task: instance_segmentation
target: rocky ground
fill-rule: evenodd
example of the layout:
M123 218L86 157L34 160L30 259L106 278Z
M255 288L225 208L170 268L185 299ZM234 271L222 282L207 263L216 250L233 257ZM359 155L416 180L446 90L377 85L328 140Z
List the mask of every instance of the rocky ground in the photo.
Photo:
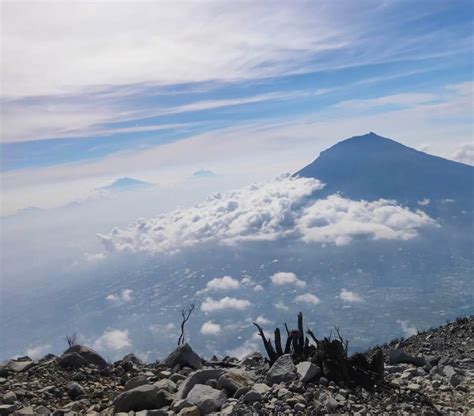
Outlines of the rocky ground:
M197 416L206 414L223 415L318 415L322 414L397 415L474 415L474 388L474 317L470 317L421 333L403 341L396 341L380 347L385 357L384 381L380 381L373 389L367 390L328 380L323 369L311 362L293 363L291 356L282 354L270 368L260 353L251 354L240 361L229 357L204 361L186 343L161 362L147 365L131 354L110 365L96 353L86 347L76 345L70 348L60 357L49 355L37 362L24 357L0 365L0 415L69 414L139 415L144 416L165 415ZM375 353L375 349L366 353L369 357Z

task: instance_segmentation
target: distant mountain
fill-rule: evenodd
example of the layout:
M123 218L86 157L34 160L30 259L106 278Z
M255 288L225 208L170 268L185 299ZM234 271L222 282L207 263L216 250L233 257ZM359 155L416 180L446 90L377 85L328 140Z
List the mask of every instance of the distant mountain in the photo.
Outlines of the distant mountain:
M116 191L130 190L133 189L144 188L153 186L153 184L135 179L127 177L123 177L118 179L111 184L103 187L97 188L101 190Z
M382 198L396 200L400 203L412 206L422 206L424 210L433 211L433 206L437 205L435 211L439 211L441 206L453 203L460 208L473 210L474 167L427 154L371 132L362 136L356 136L342 141L322 152L317 159L299 171L295 175L320 179L326 186L320 195L328 195L338 192L352 199L376 200Z
M193 173L193 177L200 178L215 177L216 175L215 173L209 170L201 169Z

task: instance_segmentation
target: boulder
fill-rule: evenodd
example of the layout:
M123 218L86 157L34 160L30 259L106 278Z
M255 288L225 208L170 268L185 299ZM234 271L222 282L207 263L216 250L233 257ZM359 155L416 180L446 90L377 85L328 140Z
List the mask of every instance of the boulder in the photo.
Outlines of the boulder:
M69 347L58 360L60 366L66 368L77 368L86 365L92 364L96 366L100 369L107 367L107 362L96 352L88 347L80 345L74 345Z
M140 365L138 366L144 365L144 362L133 354L134 353L131 353L124 356L121 361L124 362L129 362L135 365Z
M196 384L191 390L188 395L187 400L191 403L197 406L203 414L207 414L213 412L218 412L228 399L224 392L202 384Z
M14 413L17 408L18 407L14 404L4 404L0 405L0 416L8 415Z
M13 360L9 360L4 364L0 366L0 376L3 377L7 376L11 373L15 373L22 372L30 368L34 365L33 361L27 357L22 357L24 358Z
M151 385L143 385L122 393L115 398L113 402L114 410L115 413L120 412L139 411L153 409L159 409L172 403L172 398L168 392L158 389L158 387Z
M284 354L277 359L267 373L266 380L268 384L278 384L282 382L294 381L297 377L296 367L293 362L291 355L287 354Z
M58 363L60 367L67 369L76 369L87 365L86 361L82 356L77 353L68 353L58 358Z
M177 365L190 367L194 369L202 369L202 361L200 357L194 352L190 346L186 343L177 347L176 349L167 356L163 362L163 365L169 368L173 368Z
M180 416L200 416L201 414L201 413L200 409L196 406L190 406L192 407L187 407L182 409L178 414Z
M152 383L160 389L162 389L172 393L176 392L177 388L176 384L172 381L168 379L164 379L160 380L156 381L158 382Z
M416 366L424 366L426 363L424 357L415 357L408 354L401 350L397 349L390 351L389 359L389 363L393 365L396 364L406 363L407 364L412 364Z
M298 364L296 368L297 369L297 373L301 381L306 382L311 380L317 376L321 374L321 370L318 366L311 362L307 361L303 361Z
M256 391L252 389L251 389L244 395L243 400L246 403L253 403L257 401L261 401L262 399L262 398L261 394Z
M79 383L75 382L72 382L67 385L67 389L69 397L73 400L75 400L85 394L85 392L83 388Z
M140 375L131 378L125 383L124 387L124 391L128 391L140 386L147 384L148 384L148 380L146 376L144 375Z
M236 391L242 387L250 386L253 382L247 377L243 375L236 373L232 373L230 372L222 374L217 383L217 389L226 390L230 395L234 395Z
M3 403L6 404L14 404L17 400L17 395L13 392L10 391L10 392L5 393L2 398Z
M219 369L201 369L203 370L198 370L190 374L188 378L184 381L181 384L176 395L177 399L183 399L187 398L188 394L191 390L196 384L205 384L207 380L214 379L219 379L224 372L223 370Z
M243 357L240 362L243 366L250 367L254 367L258 365L259 364L264 362L264 359L262 355L258 352L252 352Z

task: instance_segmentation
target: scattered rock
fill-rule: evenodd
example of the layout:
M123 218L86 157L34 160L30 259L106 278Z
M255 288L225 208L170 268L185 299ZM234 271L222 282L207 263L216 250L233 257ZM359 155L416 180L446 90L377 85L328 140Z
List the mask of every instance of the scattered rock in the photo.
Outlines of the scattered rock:
M85 394L85 392L83 388L79 383L75 382L72 382L68 384L67 389L69 397L73 400L77 399Z
M122 412L137 411L153 409L159 409L172 403L172 398L169 393L158 389L158 387L151 385L143 385L122 393L116 397L113 403L114 407L114 412Z
M17 400L17 395L13 392L10 391L10 392L5 393L2 398L3 403L6 404L12 404L16 402Z
M212 412L219 411L226 401L227 397L224 392L202 384L196 384L191 390L187 396L187 400L191 403L196 405L202 413L207 414Z
M403 363L408 364L412 364L416 366L424 366L426 363L424 357L416 357L408 354L401 350L397 349L390 351L390 356L389 360L390 364L399 364Z
M205 384L207 380L214 379L219 379L224 372L223 370L219 369L201 369L203 370L198 370L190 374L188 378L181 384L176 395L177 399L183 399L187 398L188 394L191 390L196 384Z
M73 345L67 349L59 359L60 363L68 360L66 357L70 354L77 354L85 361L86 365L92 364L100 368L104 368L107 366L107 362L96 352L90 348L82 345Z
M294 380L297 376L295 363L294 365L291 355L287 354L284 354L276 360L268 372L266 378L268 384L278 384L282 382L286 382Z
M311 380L317 376L321 374L321 369L316 365L311 362L307 361L302 361L304 362L299 363L296 367L298 375L301 381L306 382Z
M166 367L173 368L177 365L190 367L194 369L202 369L202 361L200 357L194 352L190 346L186 343L177 347L173 352L169 354L163 362Z

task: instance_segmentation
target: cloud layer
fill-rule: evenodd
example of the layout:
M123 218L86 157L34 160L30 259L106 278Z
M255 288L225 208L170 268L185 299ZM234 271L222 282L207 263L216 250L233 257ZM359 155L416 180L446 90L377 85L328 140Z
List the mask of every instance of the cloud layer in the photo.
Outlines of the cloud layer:
M287 238L312 243L343 245L350 243L354 238L365 237L391 240L396 239L405 240L415 237L419 228L435 224L423 211L412 211L398 205L393 201L382 200L370 202L349 200L338 195L332 195L325 199L309 198L324 186L316 179L282 176L274 180L258 184L225 194L215 194L202 203L148 220L142 218L127 229L114 228L109 235L98 235L106 248L111 251L143 252L152 254L173 253L205 243L229 245L252 241L273 241ZM225 284L216 280L215 285Z

